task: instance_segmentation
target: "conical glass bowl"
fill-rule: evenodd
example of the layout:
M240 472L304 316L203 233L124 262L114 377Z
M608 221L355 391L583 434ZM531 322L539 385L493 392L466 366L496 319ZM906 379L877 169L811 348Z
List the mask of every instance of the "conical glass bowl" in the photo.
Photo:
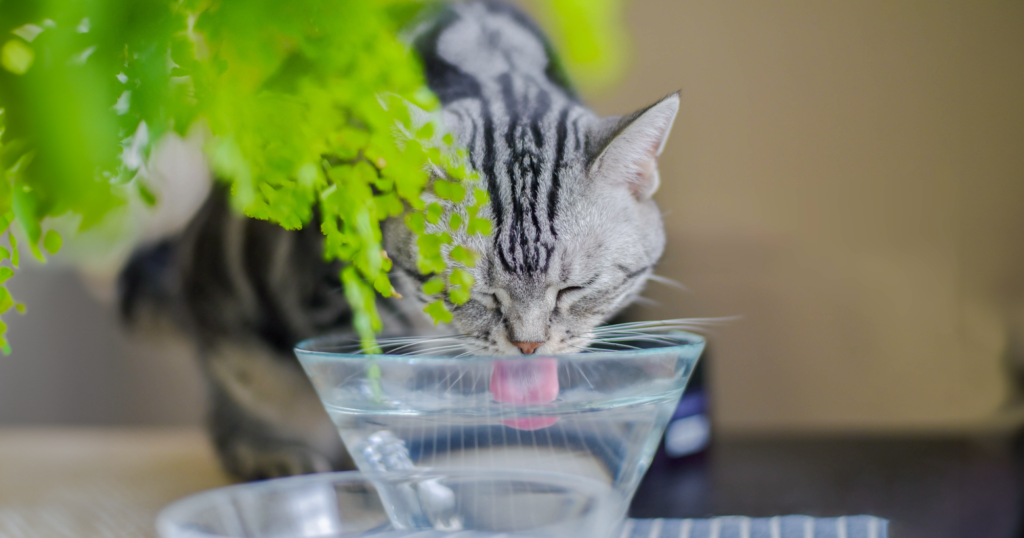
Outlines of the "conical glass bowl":
M623 517L705 345L702 337L674 331L646 337L634 344L617 342L618 350L555 356L500 356L370 355L337 351L351 348L349 341L338 338L318 338L301 343L295 351L359 470L378 474L419 470L488 473L514 470L566 473L608 485L623 500L616 516Z

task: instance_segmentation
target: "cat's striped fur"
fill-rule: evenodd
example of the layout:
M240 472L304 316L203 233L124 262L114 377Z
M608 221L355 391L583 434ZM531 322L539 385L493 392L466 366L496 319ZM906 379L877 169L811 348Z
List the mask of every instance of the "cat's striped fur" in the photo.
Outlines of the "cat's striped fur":
M679 106L676 94L630 117L601 119L579 101L540 30L522 13L500 2L477 1L449 4L411 31L409 38L423 59L429 85L442 101L442 124L466 147L492 202L484 212L496 224L492 236L456 237L483 255L473 272L477 282L469 303L453 309L452 329L467 351L489 354L576 352L590 344L593 329L637 296L665 245L660 213L650 198L659 182L656 164ZM349 466L337 436L290 352L296 341L315 335L349 330L349 312L337 279L338 267L322 263L318 225L294 233L231 214L223 191L217 188L183 234L137 256L123 275L123 308L131 318L145 297L162 296L161 308L175 313L200 346L213 397L210 429L226 468L247 479ZM380 301L389 332L422 334L433 329L423 312L422 277L416 270L415 238L399 218L385 222L384 246L395 262L394 281L406 299Z

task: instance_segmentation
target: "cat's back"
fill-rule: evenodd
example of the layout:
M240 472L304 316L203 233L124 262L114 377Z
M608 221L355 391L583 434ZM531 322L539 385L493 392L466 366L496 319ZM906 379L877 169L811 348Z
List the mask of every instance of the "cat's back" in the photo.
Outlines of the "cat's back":
M520 93L530 86L533 90L556 94L558 98L576 101L576 95L558 58L545 35L530 17L511 4L495 0L476 0L447 4L413 31L413 44L423 60L428 84L444 105L465 98L496 100L507 99L510 92Z

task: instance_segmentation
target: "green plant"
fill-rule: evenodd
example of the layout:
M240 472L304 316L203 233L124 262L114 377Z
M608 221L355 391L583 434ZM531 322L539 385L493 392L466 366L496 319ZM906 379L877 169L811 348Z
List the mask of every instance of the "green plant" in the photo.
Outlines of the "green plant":
M417 0L48 0L15 2L0 0L0 171L0 234L6 234L11 248L0 248L0 297L0 315L12 308L24 311L3 285L18 266L18 234L39 261L60 249L62 239L48 224L50 218L74 215L78 230L95 229L115 218L131 198L153 205L160 195L149 182L146 164L156 142L169 132L183 133L201 121L212 135L204 151L216 176L231 185L233 206L247 215L294 229L307 225L318 208L328 258L345 261L341 276L364 346L371 347L381 326L373 297L395 293L387 276L392 264L381 248L380 222L413 207L408 225L419 234L420 271L437 275L426 284L427 292L441 296L426 309L438 321L450 320L449 305L467 301L473 278L459 266L471 266L476 256L446 234L426 234L424 223L440 218L439 205L424 203L422 195L428 187L436 197L465 205L470 218L453 220L450 226L472 233L489 234L490 223L476 216L487 195L473 184L478 175L467 167L464 153L432 123L417 120L411 109L435 110L437 101L426 87L418 60L398 37L398 32L431 3ZM596 43L616 0L603 0L599 11L573 20L562 21L577 44ZM431 183L426 171L428 162L443 176ZM7 353L6 326L0 321L0 344ZM549 0L554 5L579 4L572 0ZM395 124L407 127L399 135Z

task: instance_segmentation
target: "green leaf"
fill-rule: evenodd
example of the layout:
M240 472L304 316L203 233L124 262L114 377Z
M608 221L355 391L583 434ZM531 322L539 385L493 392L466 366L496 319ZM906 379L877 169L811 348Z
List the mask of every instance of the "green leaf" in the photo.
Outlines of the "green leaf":
M410 230L419 235L425 234L425 216L421 213L411 213L406 218L406 223Z
M45 234L43 240L43 247L51 254L57 254L62 246L62 238L55 230L48 230Z
M467 288L456 287L450 290L448 296L451 303L455 305L461 305L467 303L471 297L471 291Z
M438 224L443 213L443 207L436 203L431 203L427 208L426 221L432 224Z
M452 315L442 299L429 304L424 308L424 312L426 313L434 320L435 324L440 323L450 323L452 319Z
M347 300L353 307L353 325L360 337L364 348L376 346L375 332L380 328L380 320L376 310L373 291L362 279L354 267L349 266L342 269L341 277Z
M479 188L474 188L474 206L481 207L489 203L490 201L490 197L487 191L483 189Z
M404 211L404 207L396 193L391 192L389 193L374 197L374 201L376 205L378 215L393 216L398 216Z
M472 288L475 282L474 277L468 271L461 269L457 269L452 271L449 277L449 283L453 286L458 286L468 290Z
M438 197L457 203L462 202L465 197L466 192L464 187L460 184L438 179L434 184L434 190Z
M7 281L9 279L14 276L14 270L9 267L0 267L0 284Z
M320 174L316 165L312 163L306 163L301 166L296 174L298 182L305 188L310 189L315 187L320 180Z
M443 279L439 278L434 278L424 283L422 288L424 293L428 295L435 295L443 292L445 287L445 283Z
M455 247L450 251L449 256L452 260L470 268L475 267L478 256L477 253L461 245Z
M138 195L145 205L149 207L155 207L157 200L155 193L142 181L136 181L137 185Z
M11 247L11 262L14 267L19 267L19 260L20 256L18 248L18 242L13 232L9 232L8 235L9 243Z
M472 235L482 235L486 236L492 234L492 224L489 219L479 218L471 218L468 228L468 233Z
M446 265L441 253L441 246L451 242L451 237L446 233L441 234L422 234L417 239L418 255L418 268L422 274L442 273L445 269Z
M367 378L371 385L371 389L376 400L380 402L383 394L383 390L381 384L382 371L376 359L373 359L367 370ZM380 354L382 349L374 343L373 345L363 348L367 353L374 354Z
M385 273L381 273L374 281L374 289L384 297L391 297L395 291L388 277Z
M421 273L426 275L431 274L440 273L444 271L446 266L442 257L438 254L425 253L421 251L417 261L417 268Z
M6 312L14 306L14 301L8 290L4 287L0 287L0 314Z
M35 54L32 48L19 39L12 39L5 43L0 53L0 62L7 71L17 75L22 75L26 73L32 65L35 57Z
M433 138L435 132L435 128L432 122L428 122L421 127L416 133L416 137L422 140L428 140Z

